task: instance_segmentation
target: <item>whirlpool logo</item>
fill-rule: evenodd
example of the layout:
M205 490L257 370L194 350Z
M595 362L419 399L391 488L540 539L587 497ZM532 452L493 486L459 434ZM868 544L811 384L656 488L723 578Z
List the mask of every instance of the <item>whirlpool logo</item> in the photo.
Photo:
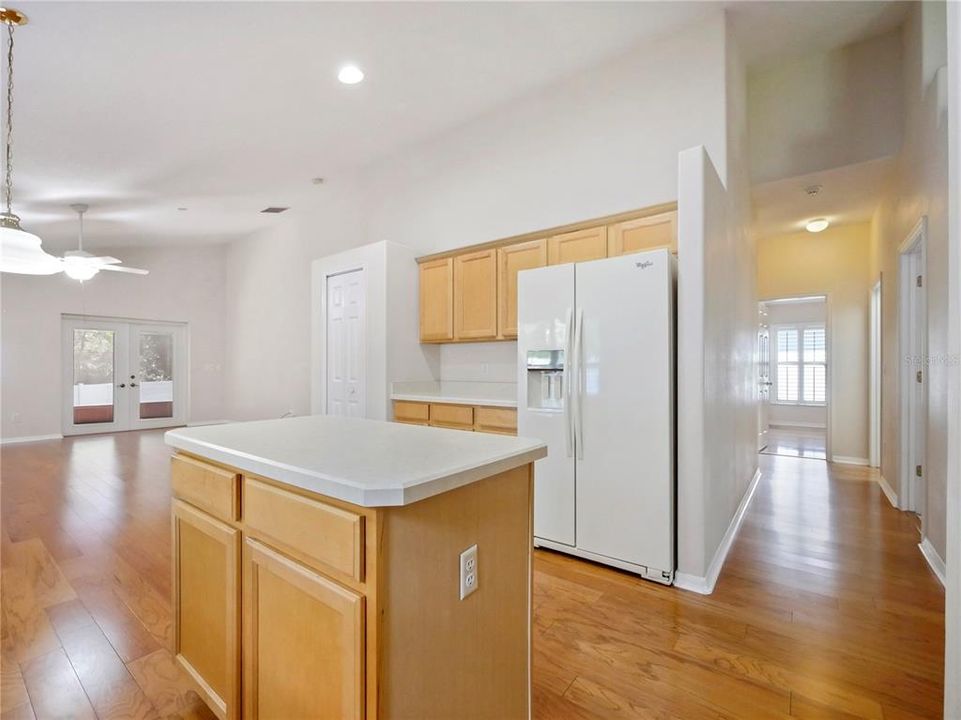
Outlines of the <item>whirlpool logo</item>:
M645 269L654 265L653 261L648 260L646 261L635 262L636 267L640 269Z

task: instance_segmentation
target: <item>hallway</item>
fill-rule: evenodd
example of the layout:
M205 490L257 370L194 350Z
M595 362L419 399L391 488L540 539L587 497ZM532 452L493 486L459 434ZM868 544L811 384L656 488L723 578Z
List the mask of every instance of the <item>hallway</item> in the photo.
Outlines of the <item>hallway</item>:
M652 584L623 573L548 552L536 552L534 582L534 715L538 718L763 718L768 717L939 718L942 691L943 591L918 551L914 519L891 508L867 469L785 457L761 456L762 480L713 595L702 596ZM2 460L2 718L118 718L211 717L169 654L171 639L168 451L158 430L3 447Z

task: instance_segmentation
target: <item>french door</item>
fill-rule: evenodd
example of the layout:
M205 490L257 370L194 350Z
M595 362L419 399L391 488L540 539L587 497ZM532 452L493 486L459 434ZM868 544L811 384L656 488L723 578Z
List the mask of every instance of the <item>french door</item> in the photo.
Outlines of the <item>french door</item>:
M62 352L63 378L63 435L72 435L167 427L185 424L187 355L185 325L173 323L138 323L105 319L92 319L64 316L63 321Z

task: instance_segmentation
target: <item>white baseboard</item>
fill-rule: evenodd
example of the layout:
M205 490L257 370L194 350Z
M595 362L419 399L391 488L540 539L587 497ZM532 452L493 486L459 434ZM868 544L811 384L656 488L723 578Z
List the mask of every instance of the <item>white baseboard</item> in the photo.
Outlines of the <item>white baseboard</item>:
M0 441L0 445L14 444L36 442L52 440L62 440L63 436L60 434L49 434L47 435L25 436L4 438Z
M946 567L945 563L927 537L926 536L918 546L922 554L942 585L946 586Z
M879 474L878 479L878 483L885 496L886 496L892 506L896 509L900 509L898 502L898 497L883 476Z
M769 427L773 428L782 429L800 428L809 429L815 429L826 430L826 425L822 423L806 422L784 422L780 423L770 423Z
M860 466L869 466L869 462L868 458L864 458L838 455L832 455L831 461L834 463L855 465Z
M706 576L700 576L679 572L675 573L674 585L681 589L707 595L712 593L724 563L745 516L748 508L758 486L761 475L759 467L755 471L751 481L721 541L709 566Z
M191 421L187 423L187 427L193 427L211 425L224 424L232 422L231 420L221 419L215 419L213 420L209 420Z

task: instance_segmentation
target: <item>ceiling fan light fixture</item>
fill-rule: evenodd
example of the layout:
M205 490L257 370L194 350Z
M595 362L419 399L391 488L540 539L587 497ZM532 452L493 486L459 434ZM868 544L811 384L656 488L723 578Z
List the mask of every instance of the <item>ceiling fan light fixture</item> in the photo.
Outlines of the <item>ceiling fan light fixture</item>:
M63 269L64 273L69 277L75 280L84 281L92 278L100 272L98 267L86 263L65 261Z
M25 231L20 227L19 218L11 213L0 213L0 272L36 275L53 275L63 270L59 260L43 251L40 238L33 234Z

